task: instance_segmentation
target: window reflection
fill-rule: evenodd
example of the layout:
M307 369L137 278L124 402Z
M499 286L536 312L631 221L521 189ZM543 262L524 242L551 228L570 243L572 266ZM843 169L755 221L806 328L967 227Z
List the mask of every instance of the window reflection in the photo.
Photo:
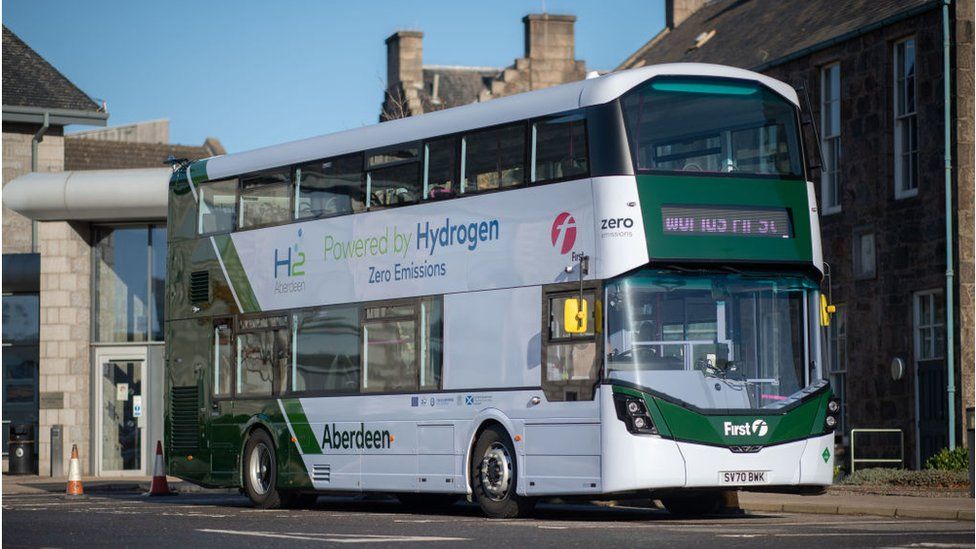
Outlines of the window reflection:
M164 294L166 259L166 241L165 226L138 226L112 227L97 228L95 240L95 319L94 340L100 342L128 342L161 341L163 337Z

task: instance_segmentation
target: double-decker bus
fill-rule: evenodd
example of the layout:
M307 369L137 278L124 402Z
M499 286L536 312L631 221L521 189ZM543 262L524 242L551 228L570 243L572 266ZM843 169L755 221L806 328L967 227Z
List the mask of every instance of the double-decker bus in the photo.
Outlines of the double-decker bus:
M806 177L797 95L788 85L756 73L717 65L669 64L624 71L551 88L353 130L190 163L174 170L169 189L166 345L166 454L170 474L204 486L241 488L258 507L306 505L325 492L384 492L411 504L447 504L467 496L493 518L525 515L540 497L653 497L675 513L705 513L717 507L723 490L742 488L788 491L816 491L831 483L837 405L823 376L822 325L830 319L819 287L824 274L814 189Z

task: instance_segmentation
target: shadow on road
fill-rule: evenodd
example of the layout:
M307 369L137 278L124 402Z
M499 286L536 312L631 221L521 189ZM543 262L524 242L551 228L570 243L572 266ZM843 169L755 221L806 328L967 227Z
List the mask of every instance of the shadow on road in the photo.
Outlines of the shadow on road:
M323 512L356 514L371 513L410 516L421 516L433 519L454 517L485 518L478 505L461 500L452 506L436 509L417 508L400 503L396 498L376 495L334 496L320 496L313 506L296 509L262 510L253 509L248 499L242 495L230 493L187 493L174 497L151 497L129 493L107 492L97 494L98 497L116 500L140 500L163 507L172 506L192 506L230 508L260 512L271 512L312 515ZM611 522L682 521L746 520L763 518L763 515L730 514L719 514L702 517L682 517L673 515L662 509L624 506L610 506L580 503L540 502L530 519L536 520L575 522Z

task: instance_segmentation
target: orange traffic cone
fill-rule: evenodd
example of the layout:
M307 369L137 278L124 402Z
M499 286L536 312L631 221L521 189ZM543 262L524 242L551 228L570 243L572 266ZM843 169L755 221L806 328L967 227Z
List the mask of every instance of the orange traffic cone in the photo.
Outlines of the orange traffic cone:
M67 480L66 497L80 497L84 495L81 476L77 445L73 444L69 465L68 482Z
M175 492L170 491L166 477L165 468L163 457L161 441L157 441L156 453L155 457L154 472L149 493L146 495L153 496L167 496L176 495Z

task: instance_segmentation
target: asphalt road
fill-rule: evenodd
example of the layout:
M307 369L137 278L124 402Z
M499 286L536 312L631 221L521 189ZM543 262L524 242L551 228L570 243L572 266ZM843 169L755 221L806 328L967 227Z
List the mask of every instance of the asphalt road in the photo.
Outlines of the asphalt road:
M765 546L830 548L851 547L973 547L974 525L968 522L773 513L762 515L722 516L700 519L678 519L661 510L631 508L541 504L532 519L490 520L483 517L476 506L461 502L444 513L417 513L392 500L373 500L321 497L313 509L301 510L253 510L244 497L231 494L188 494L167 498L150 498L133 494L95 494L83 500L69 500L55 494L3 496L2 503L3 547L263 547L293 547L297 545L339 545L451 547L461 545L476 547L617 547L658 546L750 548Z

